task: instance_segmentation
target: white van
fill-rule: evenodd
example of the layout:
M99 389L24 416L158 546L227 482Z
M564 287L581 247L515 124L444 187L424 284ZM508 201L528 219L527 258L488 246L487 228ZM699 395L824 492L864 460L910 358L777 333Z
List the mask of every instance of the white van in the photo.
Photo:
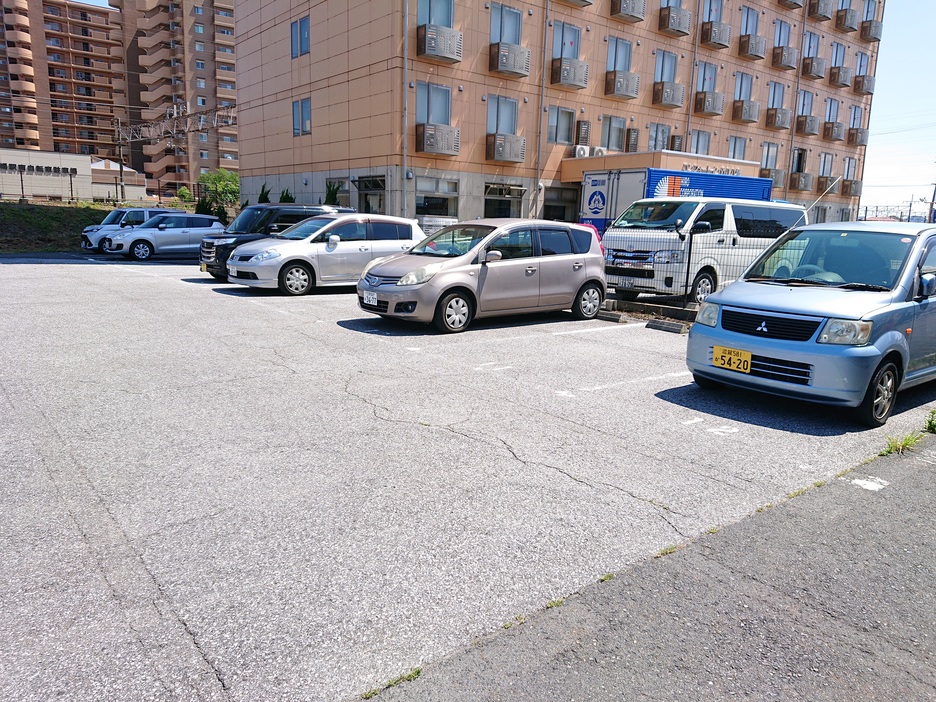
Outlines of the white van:
M646 198L635 202L607 229L602 239L606 252L606 272L608 285L616 290L619 298L634 300L640 292L664 295L689 295L691 301L700 302L711 293L736 279L758 255L779 236L791 227L808 223L805 207L780 202L704 197Z

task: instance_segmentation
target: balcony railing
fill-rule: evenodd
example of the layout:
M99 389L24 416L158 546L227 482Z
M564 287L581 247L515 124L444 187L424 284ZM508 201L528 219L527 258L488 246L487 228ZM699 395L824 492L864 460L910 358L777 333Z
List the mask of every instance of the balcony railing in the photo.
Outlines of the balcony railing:
M457 156L460 152L460 130L449 125L429 124L416 124L416 151L441 155Z
M874 93L875 81L875 77L872 75L860 75L855 77L854 82L854 92L861 95L871 95Z
M588 63L579 59L563 58L553 58L551 68L551 84L576 89L583 89L588 87Z
M819 134L820 128L820 119L818 116L808 115L801 115L797 117L796 124L796 133L805 136L814 136Z
M845 140L846 136L846 127L844 123L840 122L825 122L823 125L823 139L827 141L832 141L836 142Z
M798 67L799 59L799 52L796 48L788 46L777 46L773 48L772 57L772 67L785 70L793 70Z
M874 20L866 20L861 23L860 32L861 39L868 42L878 42L881 40L883 27L882 22Z
M715 116L724 114L725 106L725 94L713 91L699 91L695 93L694 106L694 113L704 115Z
M853 32L857 31L859 27L858 12L852 9L841 9L836 12L836 17L835 26L839 31L848 32Z
M526 142L525 137L509 134L488 134L486 137L486 160L492 161L511 162L521 163L525 161L525 152Z
M847 136L847 144L850 146L865 146L868 144L869 130L864 128L849 128Z
M831 85L841 87L847 87L851 85L854 77L854 68L843 66L835 66L831 68L829 75L829 81Z
M489 71L515 77L529 77L531 65L531 49L514 44L505 42L499 42L490 44L489 57Z
M761 60L766 57L767 47L767 40L765 36L748 34L742 35L739 39L739 57L748 60Z
M462 59L463 37L462 32L440 25L427 24L417 26L417 55L432 60L448 63L459 63Z

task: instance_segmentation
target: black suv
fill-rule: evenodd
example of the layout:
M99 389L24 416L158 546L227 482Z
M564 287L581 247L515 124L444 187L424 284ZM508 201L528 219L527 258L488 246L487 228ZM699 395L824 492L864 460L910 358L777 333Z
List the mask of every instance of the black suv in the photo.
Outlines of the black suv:
M199 258L201 271L209 273L218 280L227 280L226 263L232 251L241 244L268 237L310 217L323 214L356 212L353 208L325 205L279 204L259 204L245 207L223 233L213 234L202 239Z

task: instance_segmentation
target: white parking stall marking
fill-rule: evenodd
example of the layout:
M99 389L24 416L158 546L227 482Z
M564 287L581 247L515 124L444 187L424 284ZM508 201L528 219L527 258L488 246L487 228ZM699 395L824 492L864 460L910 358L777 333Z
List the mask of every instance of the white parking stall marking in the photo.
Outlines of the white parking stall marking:
M740 431L738 427L723 426L712 428L705 430L720 436L724 436L736 433Z
M497 362L488 362L479 365L473 369L477 372L487 372L489 371L494 372L514 368L511 365L495 367L493 368L489 366L497 366Z
M612 325L567 331L552 332L553 335L565 335L589 333L606 331L618 329L627 329L644 328L646 324L640 323L616 323Z
M851 481L851 483L869 491L880 491L891 483L870 475L863 479L855 479Z
M706 421L702 418L696 418L691 420L683 421L682 424L685 425L689 425L698 423Z

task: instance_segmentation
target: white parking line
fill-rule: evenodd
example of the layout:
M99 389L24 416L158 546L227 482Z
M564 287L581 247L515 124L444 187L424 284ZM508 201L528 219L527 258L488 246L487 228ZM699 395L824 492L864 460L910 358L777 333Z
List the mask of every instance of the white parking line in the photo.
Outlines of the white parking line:
M552 332L553 335L564 335L579 334L606 331L610 330L628 328L644 328L646 324L626 323L617 323L605 326L567 331Z
M890 483L879 478L870 475L865 479L855 479L850 482L855 485L867 490L874 491L878 491L889 485Z

